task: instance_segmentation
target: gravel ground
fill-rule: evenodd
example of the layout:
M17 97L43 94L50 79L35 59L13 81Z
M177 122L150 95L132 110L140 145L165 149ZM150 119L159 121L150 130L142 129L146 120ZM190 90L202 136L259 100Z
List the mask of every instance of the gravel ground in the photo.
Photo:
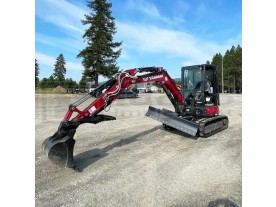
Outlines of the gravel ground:
M77 172L70 169L61 169L50 163L41 149L41 145L45 138L53 135L67 111L69 104L78 99L77 95L44 95L36 94L36 109L35 118L36 122L35 171L35 196L36 206L70 206L74 207L133 206L178 206L197 207L242 206L242 96L237 94L227 94L221 95L221 102L220 113L229 116L229 128L206 139L202 138L194 139L188 137L177 131L165 131L160 123L145 116L149 105L159 108L163 107L172 110L172 106L165 94L139 94L139 98L133 99L118 99L113 103L109 112L104 112L105 114L115 116L118 120L107 122L103 122L96 125L84 124L79 127L75 136L76 143L74 150L75 165L83 172Z

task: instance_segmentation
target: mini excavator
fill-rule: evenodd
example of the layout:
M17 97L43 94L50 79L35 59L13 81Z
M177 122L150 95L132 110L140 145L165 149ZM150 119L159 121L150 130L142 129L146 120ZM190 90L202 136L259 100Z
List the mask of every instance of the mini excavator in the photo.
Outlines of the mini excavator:
M54 135L45 139L42 145L42 149L46 154L51 163L55 164L62 167L74 168L74 160L73 153L75 141L74 137L76 130L81 124L86 123L97 124L104 121L111 121L116 119L115 117L99 113L103 111L117 99L120 91L125 90L132 84L155 82L163 88L168 98L174 107L174 111L163 109L159 109L149 106L146 116L156 120L162 123L164 128L168 130L175 129L183 132L183 136L201 137L206 138L227 128L228 126L228 117L224 115L219 115L219 107L220 103L218 87L217 69L212 65L206 63L201 65L197 65L182 67L181 72L181 87L177 86L176 84L163 67L146 67L130 69L124 71L116 74L110 79L70 105L68 110ZM97 98L83 110L78 109L79 105L91 98L92 96ZM71 118L74 112L76 117Z

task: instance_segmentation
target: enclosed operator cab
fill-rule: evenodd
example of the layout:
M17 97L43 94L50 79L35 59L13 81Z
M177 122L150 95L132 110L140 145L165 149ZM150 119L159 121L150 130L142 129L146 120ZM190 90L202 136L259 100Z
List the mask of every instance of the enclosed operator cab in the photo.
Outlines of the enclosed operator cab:
M203 64L201 65L197 65L182 67L181 74L182 83L181 92L185 100L185 105L188 111L196 109L196 113L202 113L203 116L206 115L206 109L209 110L209 108L214 108L219 105L219 95L218 88L217 71L215 66L207 64Z

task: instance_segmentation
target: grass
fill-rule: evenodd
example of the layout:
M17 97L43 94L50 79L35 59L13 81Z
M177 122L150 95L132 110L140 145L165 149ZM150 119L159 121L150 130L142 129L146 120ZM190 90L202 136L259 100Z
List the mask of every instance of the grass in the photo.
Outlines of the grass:
M54 92L52 88L43 89L41 88L35 88L35 93L42 94L54 94Z

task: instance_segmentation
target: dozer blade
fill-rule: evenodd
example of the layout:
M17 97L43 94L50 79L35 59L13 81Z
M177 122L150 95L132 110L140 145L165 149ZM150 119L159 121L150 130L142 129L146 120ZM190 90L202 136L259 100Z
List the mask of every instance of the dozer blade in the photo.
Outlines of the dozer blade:
M177 113L165 109L159 110L161 109L157 109L151 106L149 106L149 108L146 114L146 116L147 116L163 123L164 124L183 132L193 136L195 137L197 134L199 126L199 124L198 124L182 118L177 115Z
M45 139L42 145L42 148L45 153L46 151L46 154L51 163L52 163L59 166L60 167L65 167L74 168L73 161L73 152L75 141L73 137L76 131L75 129L68 131L59 130L52 136Z

